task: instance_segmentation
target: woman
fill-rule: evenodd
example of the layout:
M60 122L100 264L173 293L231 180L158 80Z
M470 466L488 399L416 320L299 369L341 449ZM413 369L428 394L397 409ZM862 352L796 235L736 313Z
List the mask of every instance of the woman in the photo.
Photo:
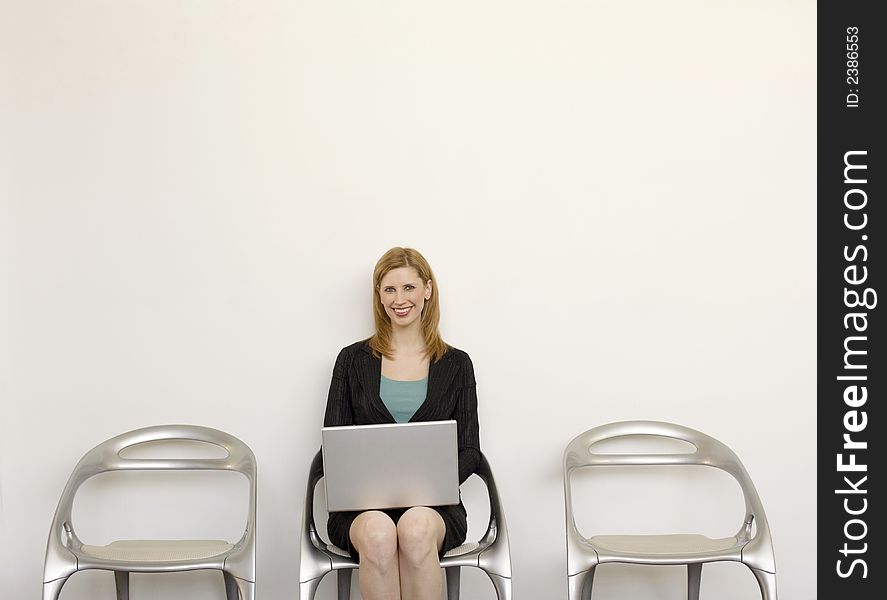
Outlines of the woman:
M438 330L439 307L437 283L425 258L415 249L394 247L380 258L373 272L373 302L376 333L372 337L344 348L338 355L332 377L324 421L325 426L359 425L414 421L457 420L459 476L460 485L474 472L480 460L476 386L472 362L467 354L444 343ZM466 513L462 503L454 506L424 507L378 511L330 513L328 524L329 539L359 559L360 590L365 600L438 600L441 589L440 555L464 542L467 529Z

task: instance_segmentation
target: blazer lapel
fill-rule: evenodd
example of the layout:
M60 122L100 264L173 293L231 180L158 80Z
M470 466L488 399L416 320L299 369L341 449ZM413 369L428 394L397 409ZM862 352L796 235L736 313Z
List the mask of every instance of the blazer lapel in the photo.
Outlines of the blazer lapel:
M373 356L371 349L368 344L361 347L364 353L358 373L359 382L362 387L370 405L380 416L384 422L396 422L380 397L381 369L381 358Z
M435 417L433 420L439 420L443 416L434 414L435 409L440 406L444 394L447 390L456 373L456 369L453 370L449 352L438 361L429 365L429 374L426 398L423 404L421 404L414 415L410 418L410 422L420 421L431 415Z

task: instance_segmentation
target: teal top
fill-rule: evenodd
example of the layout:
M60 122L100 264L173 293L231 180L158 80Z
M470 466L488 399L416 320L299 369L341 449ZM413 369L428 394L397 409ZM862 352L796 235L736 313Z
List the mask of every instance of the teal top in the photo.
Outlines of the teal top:
M380 397L388 410L398 423L408 422L424 401L426 397L428 380L427 376L421 380L409 381L392 380L382 375L380 383Z

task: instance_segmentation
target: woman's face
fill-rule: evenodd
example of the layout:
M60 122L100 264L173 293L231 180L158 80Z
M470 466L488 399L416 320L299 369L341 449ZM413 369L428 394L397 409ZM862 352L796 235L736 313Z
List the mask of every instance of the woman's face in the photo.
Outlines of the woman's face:
M423 282L415 268L411 267L400 267L389 271L382 279L378 291L381 302L394 327L407 327L416 322L420 319L425 300L430 298L432 291L431 280Z

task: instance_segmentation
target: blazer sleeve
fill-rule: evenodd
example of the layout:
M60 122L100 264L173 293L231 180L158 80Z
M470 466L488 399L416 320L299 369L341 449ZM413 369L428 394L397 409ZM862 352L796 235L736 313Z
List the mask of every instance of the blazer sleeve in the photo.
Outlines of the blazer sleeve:
M353 416L351 402L351 393L347 371L350 361L350 353L343 349L338 356L334 367L329 390L324 420L324 427L353 425Z
M458 391L454 417L457 423L459 480L460 486L471 474L475 473L481 459L479 436L479 426L477 408L476 382L472 363L469 357L465 355L464 375L462 385Z

